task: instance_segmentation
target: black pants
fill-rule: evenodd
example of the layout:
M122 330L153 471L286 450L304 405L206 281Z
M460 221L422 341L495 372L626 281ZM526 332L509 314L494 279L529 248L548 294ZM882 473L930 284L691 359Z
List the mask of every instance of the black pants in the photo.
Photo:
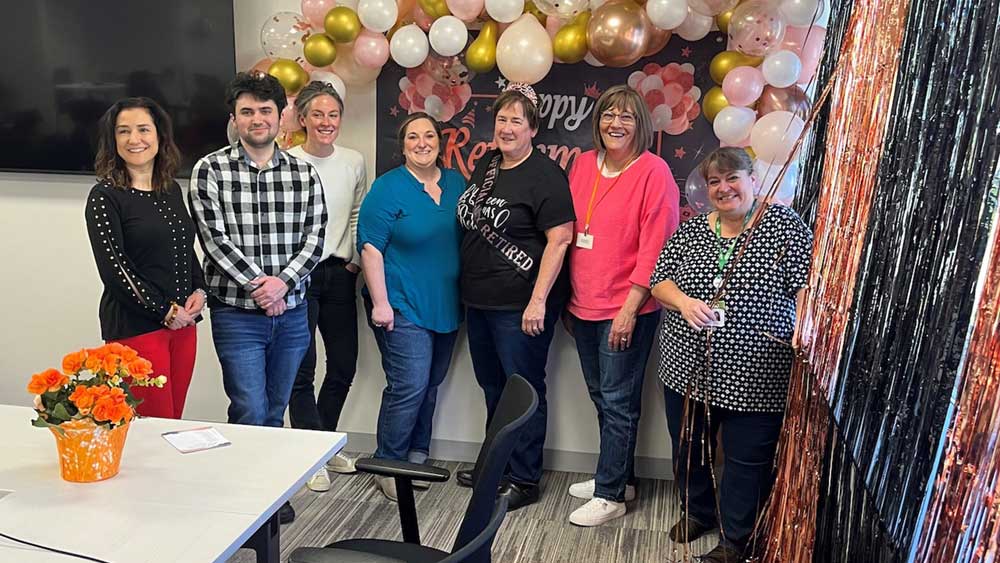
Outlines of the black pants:
M756 519L763 504L767 499L774 481L774 457L783 419L783 413L742 412L712 406L707 414L703 402L689 401L689 418L684 421L684 396L664 386L665 403L668 426L672 442L675 482L679 490L682 510L687 510L688 516L706 524L716 523L716 492L712 478L712 461L716 447L716 436L720 434L724 453L724 468L718 491L718 503L721 513L721 525L727 544L738 549L743 549L753 530ZM686 439L681 445L681 434L693 422L690 441ZM710 415L710 427L706 433L706 414Z
M292 428L332 431L337 429L339 419L356 372L358 352L358 339L356 289L357 274L347 271L344 260L331 256L319 264L311 274L311 284L307 292L308 308L308 318L311 341L295 378L289 403L289 414ZM316 332L317 326L326 350L326 373L316 401L314 383L317 360L316 347Z

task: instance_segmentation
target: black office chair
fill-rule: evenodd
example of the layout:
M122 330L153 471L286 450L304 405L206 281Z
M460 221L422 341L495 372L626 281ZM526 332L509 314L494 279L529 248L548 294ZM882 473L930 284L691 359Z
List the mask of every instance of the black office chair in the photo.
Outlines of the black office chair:
M507 506L507 497L497 497L497 489L519 435L519 431L536 409L538 400L535 390L522 376L512 375L506 384L477 459L472 494L461 525L450 553L420 545L419 531L412 485L414 479L441 482L450 479L450 471L441 468L385 459L362 459L356 463L357 470L395 478L403 542L374 539L354 539L335 542L324 548L299 548L292 552L288 563L487 563L491 561L490 550L496 533L503 521Z

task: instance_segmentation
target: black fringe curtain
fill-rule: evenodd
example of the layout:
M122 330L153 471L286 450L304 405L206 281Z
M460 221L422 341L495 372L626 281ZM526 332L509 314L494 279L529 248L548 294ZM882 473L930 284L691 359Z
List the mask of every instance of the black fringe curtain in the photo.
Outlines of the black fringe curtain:
M879 168L879 179L856 288L856 295L832 407L833 427L827 449L817 524L815 562L850 563L904 560L909 551L933 474L957 371L963 355L995 197L989 189L1000 152L1000 23L997 0L911 0L895 87L892 113ZM802 171L803 196L796 202L807 217L813 196L807 188L818 180L822 165L822 126ZM848 0L831 16L831 23L842 25L851 6ZM835 61L825 61L822 72L829 73ZM831 29L830 39L843 36Z

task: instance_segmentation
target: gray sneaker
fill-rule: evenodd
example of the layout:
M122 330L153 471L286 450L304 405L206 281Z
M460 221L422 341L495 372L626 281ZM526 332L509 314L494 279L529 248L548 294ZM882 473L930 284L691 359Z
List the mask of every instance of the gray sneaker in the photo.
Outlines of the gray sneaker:
M336 453L331 459L326 462L326 469L332 472L343 474L350 474L356 472L355 459L346 455L341 453Z

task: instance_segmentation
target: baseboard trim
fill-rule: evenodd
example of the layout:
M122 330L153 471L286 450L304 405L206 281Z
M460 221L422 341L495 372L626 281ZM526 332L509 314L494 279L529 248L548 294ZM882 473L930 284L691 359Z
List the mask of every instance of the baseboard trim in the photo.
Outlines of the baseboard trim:
M598 455L593 453L546 449L544 453L544 469L571 472L592 473L597 466ZM431 445L431 457L447 461L474 462L480 448L480 443L450 440L433 439ZM673 480L671 459L637 456L634 464L637 477L667 480ZM376 439L374 434L349 432L347 450L351 452L373 452L376 447Z

